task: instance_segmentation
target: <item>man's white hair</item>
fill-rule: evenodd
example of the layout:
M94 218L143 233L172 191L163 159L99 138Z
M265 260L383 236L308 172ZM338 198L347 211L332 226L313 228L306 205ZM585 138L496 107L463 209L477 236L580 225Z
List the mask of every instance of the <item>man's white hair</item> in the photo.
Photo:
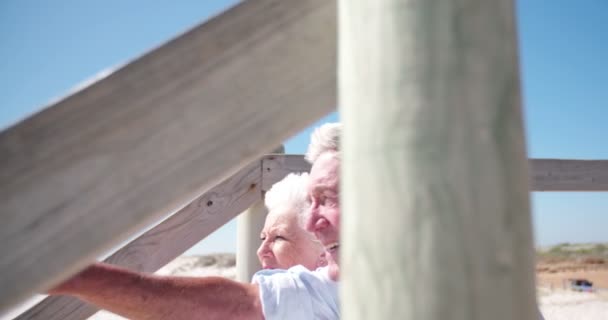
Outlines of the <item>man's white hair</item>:
M309 163L314 163L320 155L328 151L340 151L339 146L342 127L342 123L327 123L315 129L311 136L311 141L308 147L305 158Z
M302 222L308 209L310 208L310 202L307 190L308 182L309 178L308 173L303 173L299 174L291 173L280 181L274 184L271 188L265 195L265 204L268 210L271 211L276 208L283 206L290 208L297 214L300 222Z

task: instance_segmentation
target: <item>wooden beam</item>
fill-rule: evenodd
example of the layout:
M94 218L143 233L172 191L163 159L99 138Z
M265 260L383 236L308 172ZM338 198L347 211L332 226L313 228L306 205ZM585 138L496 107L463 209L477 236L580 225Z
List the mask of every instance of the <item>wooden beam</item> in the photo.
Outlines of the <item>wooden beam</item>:
M284 155L274 154L272 155L264 156L262 159L262 190L265 192L269 190L273 185L281 180L290 173L309 172L311 167L311 165L305 160L303 155Z
M451 1L407 0L339 0L339 87L340 115L343 122L341 167L341 281L340 290L342 319L414 319L425 320L514 319L529 320L538 319L534 275L534 252L529 201L529 178L523 130L514 10L512 0L455 0Z
M579 160L557 159L529 159L531 170L531 191L608 191L608 160ZM291 172L309 172L311 165L306 161L302 155L268 155L263 158L262 165L263 170L262 185L262 190L267 191L274 184Z
M531 169L534 191L608 191L608 160L574 160L552 159L536 159L531 162Z
M260 161L258 160L247 166L231 177L207 192L179 211L125 246L109 257L104 261L113 264L123 266L132 270L147 272L154 272L174 259L188 249L261 199L261 178ZM78 299L65 296L56 296L47 298L17 317L16 320L76 320L85 319L97 312L97 308Z
M0 133L0 254L0 312L68 277L140 229L191 200L335 108L335 2L322 0L251 0L241 4L136 60L96 83L74 94L16 125Z

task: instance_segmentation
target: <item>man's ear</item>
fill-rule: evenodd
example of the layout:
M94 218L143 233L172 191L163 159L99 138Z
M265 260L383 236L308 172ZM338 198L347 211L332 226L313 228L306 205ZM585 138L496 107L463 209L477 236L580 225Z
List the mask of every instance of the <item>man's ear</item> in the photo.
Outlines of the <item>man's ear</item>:
M327 266L328 263L326 257L326 252L324 252L320 254L317 260L317 267L322 267Z

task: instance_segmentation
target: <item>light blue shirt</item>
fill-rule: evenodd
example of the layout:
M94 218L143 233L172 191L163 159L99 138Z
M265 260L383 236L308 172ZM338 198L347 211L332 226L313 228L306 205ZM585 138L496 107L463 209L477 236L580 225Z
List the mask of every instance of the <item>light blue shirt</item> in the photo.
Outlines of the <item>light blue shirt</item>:
M302 266L296 266L286 270L278 269L258 271L253 277L252 282L259 284L260 296L264 315L266 320L282 320L286 319L293 320L336 320L340 319L338 292L337 283L329 278L327 267L311 271ZM539 310L539 320L545 320Z
M311 271L302 266L296 266L286 270L275 269L271 270L261 270L253 276L252 282L259 284L260 296L264 315L266 320L284 319L297 320L335 320L340 318L337 282L329 278L327 267Z

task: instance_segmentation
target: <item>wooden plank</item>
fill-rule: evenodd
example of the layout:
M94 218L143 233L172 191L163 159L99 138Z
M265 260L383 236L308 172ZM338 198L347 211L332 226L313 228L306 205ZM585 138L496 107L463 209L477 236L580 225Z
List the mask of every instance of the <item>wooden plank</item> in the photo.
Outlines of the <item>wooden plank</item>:
M332 110L335 105L335 2L322 0L252 0L245 2L127 65L109 76L20 123L0 133L0 210L3 220L0 226L0 306L0 312L38 291L42 291L72 274L143 227L191 200Z
M574 160L552 159L534 159L531 164L533 185L533 190L538 191L608 191L608 160Z
M251 204L259 201L261 197L261 161L257 160L231 177L204 194L182 209L122 248L105 260L106 262L126 267L133 270L148 272L154 272L172 260L248 208ZM80 300L66 296L57 296L47 298L16 318L26 320L74 320L85 319L97 312L97 308Z
M608 191L608 160L581 160L559 159L529 159L531 170L531 191ZM268 155L263 158L262 167L263 167L262 190L267 191L272 185L280 180L290 172L308 172L310 169L310 164L304 160L303 155Z
M341 283L340 290L342 319L417 319L421 320L520 319L537 319L534 273L534 253L529 200L529 178L523 130L513 3L509 0L465 0L443 1L413 0L339 0L339 86L340 115L343 122L341 184Z
M303 155L284 155L274 154L265 156L262 159L262 190L265 192L269 190L272 186L274 184L281 180L290 173L295 172L310 172L311 165L305 160Z

